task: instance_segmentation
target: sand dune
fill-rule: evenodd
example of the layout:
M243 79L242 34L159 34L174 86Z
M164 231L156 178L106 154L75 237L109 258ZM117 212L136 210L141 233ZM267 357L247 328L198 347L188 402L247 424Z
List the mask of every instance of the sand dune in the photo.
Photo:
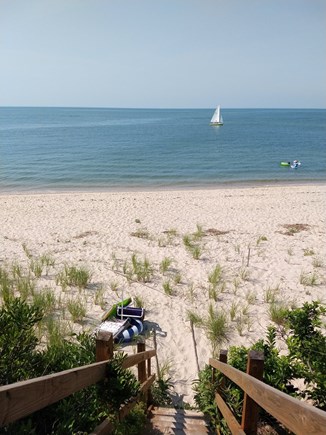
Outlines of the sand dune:
M210 302L216 310L226 313L229 322L228 339L222 346L248 344L262 337L270 321L268 295L274 291L277 300L289 305L301 305L304 301L325 300L326 216L326 187L322 185L298 185L182 191L66 193L0 196L0 267L18 262L27 266L28 262L23 244L35 258L48 253L55 261L55 265L41 281L43 286L50 287L63 302L73 295L87 300L87 316L83 325L74 324L74 329L92 328L99 323L104 308L109 307L124 295L142 299L146 310L147 329L157 329L158 353L160 364L170 365L176 394L182 400L192 402L192 382L197 376L197 367L188 311L196 313L203 319L207 317ZM65 291L55 284L55 277L65 264L86 267L92 272L91 285L81 296L76 288ZM123 271L129 264L134 253L141 262L146 257L154 271L149 282L128 282ZM212 352L211 344L202 328L194 328L200 368L204 366ZM211 292L208 277L218 264L221 269L222 278ZM183 239L187 234L192 244L198 246L198 260L192 250L186 249ZM94 303L99 288L103 288L104 304L102 308ZM161 261L168 257L172 261L164 276L160 270ZM237 305L235 317L231 322L230 309ZM317 285L309 286L309 279L314 274ZM152 348L154 342L149 338L147 345Z

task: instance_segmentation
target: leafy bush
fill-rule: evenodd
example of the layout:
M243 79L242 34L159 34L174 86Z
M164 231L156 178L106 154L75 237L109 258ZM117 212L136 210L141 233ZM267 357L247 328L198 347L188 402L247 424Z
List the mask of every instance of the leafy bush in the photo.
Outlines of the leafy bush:
M265 340L258 340L250 349L243 346L229 348L228 363L241 371L246 371L247 357L249 350L263 351L264 355L264 370L263 381L275 388L289 394L311 399L316 407L326 410L326 337L322 330L323 323L320 317L326 314L326 308L317 302L304 303L303 307L287 311L284 316L285 322L279 338L276 328L272 326L268 328ZM194 389L196 403L200 410L209 415L222 434L230 433L224 420L216 408L214 401L214 394L218 387L221 375L217 374L217 381L213 386L211 375L211 368L207 366L199 374L199 378L195 383ZM242 413L243 392L234 384L226 379L222 393L223 397L239 421ZM276 345L276 338L282 339L288 347L288 355L281 355ZM302 378L305 383L305 388L301 391L293 387L293 380Z
M170 381L170 378L161 378L163 377L156 379L151 388L152 400L154 405L157 406L168 406L172 404L172 400L170 394L170 392L172 385Z
M195 393L194 398L196 404L202 412L210 418L210 420L214 426L217 426L219 420L217 408L214 402L215 398L215 391L217 390L218 384L216 379L214 384L212 381L212 369L209 365L205 365L204 369L199 372L199 376L198 380L195 380L193 384L193 389Z
M34 377L38 375L42 359L40 354L36 349L38 340L34 332L34 326L42 319L43 315L42 310L34 305L29 306L22 300L18 298L9 298L0 311L0 385L4 385Z
M307 397L313 401L314 405L326 411L326 337L322 330L323 323L320 317L326 314L326 308L317 302L305 303L302 308L295 309L289 312L287 318L287 324L289 331L289 335L286 341L291 359L298 361L295 368L297 377L303 377L305 382L306 388L301 394L303 397Z
M0 384L4 385L23 380L53 373L88 364L93 363L95 358L95 338L86 333L76 334L71 335L70 339L59 339L51 341L46 348L40 348L40 343L34 331L43 318L42 309L37 305L28 303L20 298L9 297L0 309ZM130 370L122 369L121 365L126 356L118 352L108 365L108 378L102 382L79 391L72 395L25 418L1 429L1 433L13 434L65 434L88 433L107 416L115 417L116 410L139 392L139 383ZM144 414L139 407L130 417L138 427L138 434L140 425L144 418ZM122 425L117 433L125 433ZM128 434L135 433L128 430Z

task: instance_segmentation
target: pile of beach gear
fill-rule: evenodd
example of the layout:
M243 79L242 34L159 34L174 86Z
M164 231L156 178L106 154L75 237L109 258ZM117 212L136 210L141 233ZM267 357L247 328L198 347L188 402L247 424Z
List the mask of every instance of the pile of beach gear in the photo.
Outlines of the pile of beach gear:
M127 298L113 305L102 317L102 322L97 329L97 330L112 332L115 343L127 343L133 341L135 337L142 333L144 328L143 323L145 313L144 308L140 308L131 306L132 300L131 298Z

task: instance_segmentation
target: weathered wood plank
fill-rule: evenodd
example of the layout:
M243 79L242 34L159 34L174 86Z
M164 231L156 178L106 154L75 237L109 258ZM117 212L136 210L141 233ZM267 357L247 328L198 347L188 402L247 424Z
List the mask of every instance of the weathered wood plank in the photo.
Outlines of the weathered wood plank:
M107 331L103 331L99 330L95 338L96 340L96 361L98 362L108 360L112 358L113 356L113 334Z
M154 374L149 377L148 378L147 380L142 383L140 388L142 393L146 392L150 388L154 381L156 377L155 374Z
M105 378L107 361L104 361L81 367L71 369L57 373L0 387L0 427L26 416L34 412L58 401L88 386L96 383Z
M140 383L143 383L146 379L146 360L145 360L138 363L138 379ZM145 352L145 343L138 343L137 346L137 353L139 354Z
M128 356L124 361L123 360L122 366L124 369L129 368L141 362L145 361L150 358L155 356L156 354L155 350L149 350L147 351Z
M215 395L215 401L218 407L226 421L230 430L232 434L233 435L246 435L246 433L242 430L241 426L238 422L234 416L232 412L224 401L222 397L217 393Z
M240 387L258 404L294 433L299 434L319 435L325 431L326 423L326 412L325 412L275 389L268 385L254 378L249 375L238 370L233 367L210 358L208 364L220 371Z
M109 361L107 360L81 367L75 368L57 373L0 387L0 426L8 424L56 402L84 388L94 384L105 378L106 372L106 365ZM156 354L155 350L151 350L127 357L123 364L123 368L128 368L139 363L147 360Z
M242 416L241 426L247 435L257 435L257 427L259 416L260 407L257 404L246 392L244 398ZM250 350L248 355L247 368L246 373L261 381L263 380L264 362L264 353L252 350Z

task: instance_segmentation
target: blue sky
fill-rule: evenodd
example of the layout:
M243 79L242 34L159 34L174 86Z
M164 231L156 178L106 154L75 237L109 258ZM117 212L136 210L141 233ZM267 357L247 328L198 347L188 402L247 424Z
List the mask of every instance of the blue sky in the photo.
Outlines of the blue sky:
M176 108L212 108L218 104L231 108L271 107L280 108L326 108L326 0L0 0L0 106L9 106L147 107Z

